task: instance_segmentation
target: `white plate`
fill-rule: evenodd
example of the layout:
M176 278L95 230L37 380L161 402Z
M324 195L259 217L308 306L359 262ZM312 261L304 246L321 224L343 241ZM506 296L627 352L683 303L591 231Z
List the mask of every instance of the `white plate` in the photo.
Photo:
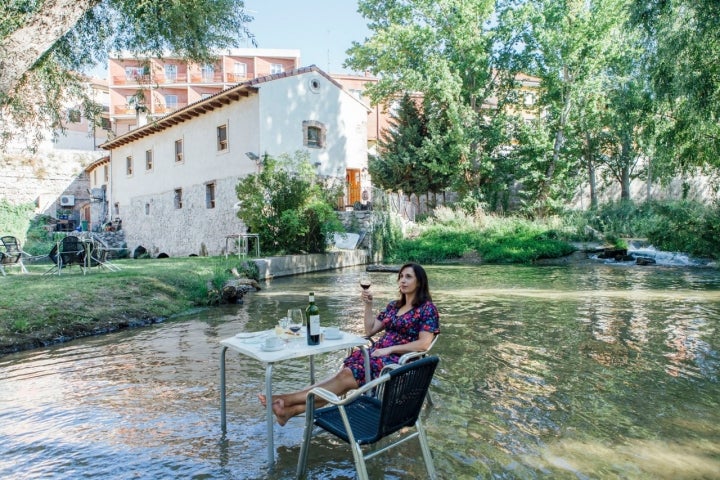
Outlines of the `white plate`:
M281 350L285 348L285 344L284 343L274 347L269 347L265 345L264 344L260 347L262 351L271 352L277 351Z
M267 333L266 331L258 331L254 332L241 332L234 335L238 338L245 339L258 337Z

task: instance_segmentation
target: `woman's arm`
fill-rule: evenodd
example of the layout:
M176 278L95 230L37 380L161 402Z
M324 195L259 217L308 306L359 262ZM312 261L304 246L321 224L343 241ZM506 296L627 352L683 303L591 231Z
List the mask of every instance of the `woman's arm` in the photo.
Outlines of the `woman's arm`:
M374 357L379 356L386 356L392 354L401 355L405 353L424 351L430 347L435 336L434 333L427 331L421 331L418 336L418 340L403 344L394 345L384 348L375 349L370 356Z
M364 290L361 295L364 303L364 330L366 336L371 336L378 332L384 328L383 324L377 318L373 311L373 297L369 290Z

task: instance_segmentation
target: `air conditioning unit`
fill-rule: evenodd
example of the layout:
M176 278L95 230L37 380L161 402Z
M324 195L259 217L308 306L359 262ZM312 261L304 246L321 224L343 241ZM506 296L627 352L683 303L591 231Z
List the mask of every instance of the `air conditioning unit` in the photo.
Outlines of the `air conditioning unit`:
M62 195L60 198L60 205L63 206L74 206L75 204L75 199L74 195Z

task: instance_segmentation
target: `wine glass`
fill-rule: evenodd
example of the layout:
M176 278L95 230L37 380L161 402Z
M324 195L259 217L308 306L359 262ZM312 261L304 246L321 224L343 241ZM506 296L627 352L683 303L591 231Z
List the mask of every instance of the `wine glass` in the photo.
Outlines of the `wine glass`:
M362 273L361 277L359 282L361 287L365 290L369 289L371 285L371 281L369 275L366 273Z
M299 332L301 328L304 324L304 317L302 309L298 308L293 309L289 310L289 315L290 321L289 328L295 335Z

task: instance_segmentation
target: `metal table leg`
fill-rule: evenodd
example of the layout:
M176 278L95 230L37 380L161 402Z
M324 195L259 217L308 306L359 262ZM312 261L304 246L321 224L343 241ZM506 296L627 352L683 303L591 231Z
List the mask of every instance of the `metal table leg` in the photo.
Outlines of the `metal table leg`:
M223 346L221 350L220 359L220 395L221 403L221 429L223 433L226 433L226 368L225 370L226 362L226 354L228 347Z
M265 388L266 394L266 411L267 433L267 443L268 465L271 466L274 464L274 417L272 409L272 372L273 364L269 362L266 366Z

